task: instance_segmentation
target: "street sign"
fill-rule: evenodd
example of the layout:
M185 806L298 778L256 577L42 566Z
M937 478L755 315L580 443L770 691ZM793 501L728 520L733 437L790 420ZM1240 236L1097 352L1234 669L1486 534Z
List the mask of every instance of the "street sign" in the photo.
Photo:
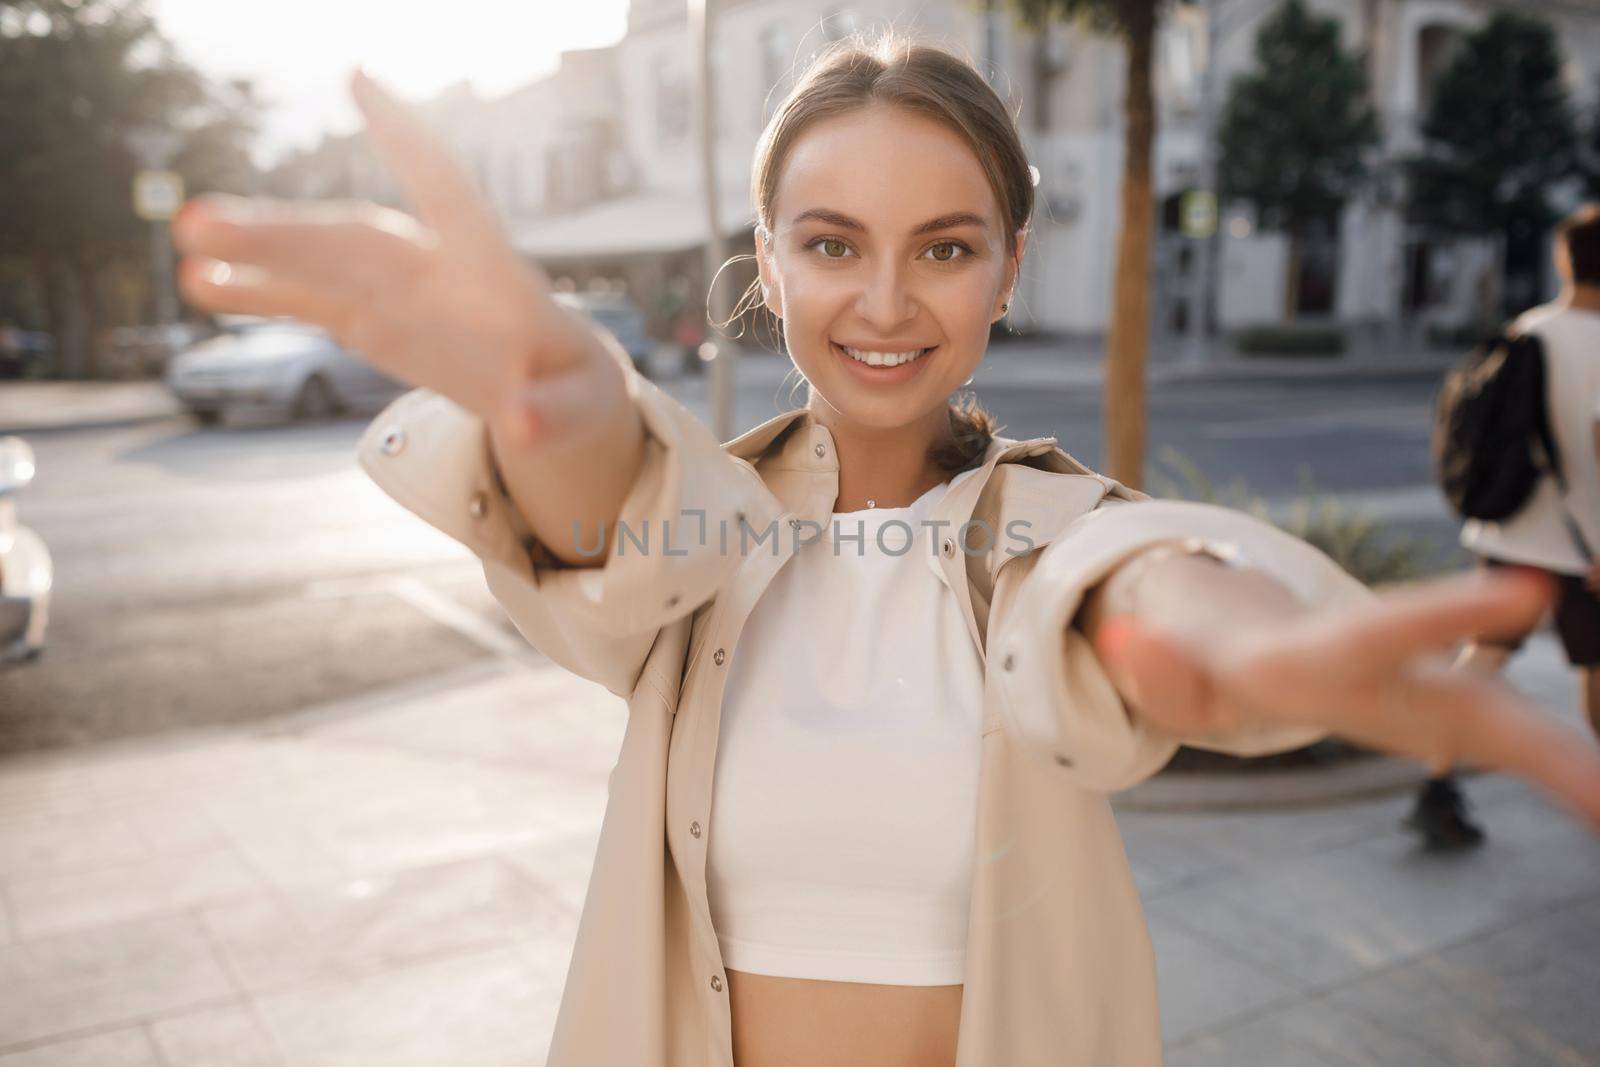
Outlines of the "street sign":
M1208 238L1216 232L1218 221L1217 199L1211 191L1202 189L1192 189L1182 194L1180 201L1180 230L1186 236L1192 238Z
M182 204L184 196L184 188L182 178L177 172L160 170L141 170L135 176L133 187L133 200L135 213L142 219L154 221L170 219Z

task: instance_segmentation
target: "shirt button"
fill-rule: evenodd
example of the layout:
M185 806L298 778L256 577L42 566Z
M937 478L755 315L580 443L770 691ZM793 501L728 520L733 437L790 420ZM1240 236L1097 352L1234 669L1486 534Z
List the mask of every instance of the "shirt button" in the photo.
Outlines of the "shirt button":
M814 454L819 458L826 456L826 447L822 444L818 443L814 448Z
M942 550L945 557L950 558L954 556L955 552L955 543L951 538L945 538L942 544Z
M722 990L723 986L721 978L717 975L713 975L710 980L710 983L713 990L719 992Z
M1002 668L1006 671L1012 671L1015 665L1014 656L1013 654L1008 653L1004 658L1002 662Z
M381 451L386 455L393 456L399 453L404 449L406 442L405 432L400 427L390 427L383 435L381 441Z
M697 839L702 836L702 828L700 823L696 820L691 822L689 829L691 836Z
M725 662L726 658L725 648L719 648L715 650L713 657L714 663L719 666Z

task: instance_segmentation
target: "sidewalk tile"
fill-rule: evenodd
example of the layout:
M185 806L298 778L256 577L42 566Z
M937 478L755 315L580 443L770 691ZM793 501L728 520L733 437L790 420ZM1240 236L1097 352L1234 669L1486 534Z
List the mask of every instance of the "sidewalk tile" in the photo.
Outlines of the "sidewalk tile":
M585 899L598 845L599 835L597 826L593 831L585 831L566 837L548 840L508 850L504 855L506 861L564 905L574 917L580 913Z
M152 1038L158 1046L164 1067L286 1067L249 1005L235 1004L172 1016L154 1021L151 1025Z
M0 1000L0 1048L31 1040L231 999L236 991L218 963L206 935L192 915L176 915L103 926L0 947L0 988L7 992Z
M544 1061L560 997L531 979L509 949L499 949L421 963L354 982L324 985L260 998L259 1015L292 1067L429 1067L531 1067Z
M1406 1034L1387 1031L1362 1018L1317 998L1269 1011L1236 1024L1195 1036L1169 1048L1164 1058L1165 1067L1238 1067L1243 1064L1262 1064L1274 1067L1463 1067L1460 1063L1439 1060L1427 1046ZM1473 1067L1487 1067L1488 1060L1472 1059Z
M575 936L575 920L561 905L494 857L354 879L270 896L264 895L203 910L202 917L244 989L260 993L358 977L441 954L473 951L522 938L549 935Z
M1211 943L1225 945L1242 958L1318 985L1348 980L1365 972L1502 927L1533 908L1546 907L1600 888L1600 854L1587 831L1533 796L1499 802L1493 809L1491 838L1483 848L1467 855L1435 856L1417 852L1410 836L1392 831L1300 861L1209 883L1161 899L1178 902L1171 913L1187 930Z
M1600 891L1584 902L1538 914L1491 935L1449 948L1406 966L1339 989L1328 997L1332 1004L1365 1017L1388 1030L1402 1032L1436 1050L1440 1063L1495 1062L1573 1066L1600 1063L1600 1032L1595 1025L1595 999L1600 990L1600 961L1592 952L1600 942L1600 895Z
M24 815L0 819L0 876L13 879L100 868L113 864L138 860L146 854L146 847L133 821L125 815L103 809L69 815Z
M162 1062L143 1026L80 1038L70 1039L0 1056L0 1067L174 1067Z
M1174 1041L1297 995L1296 985L1284 976L1235 958L1215 945L1199 940L1169 918L1161 900L1146 910L1157 960L1162 1036L1165 1041Z
M24 940L166 912L253 891L258 883L250 869L228 848L152 856L136 862L34 877L10 879L7 888L17 938Z

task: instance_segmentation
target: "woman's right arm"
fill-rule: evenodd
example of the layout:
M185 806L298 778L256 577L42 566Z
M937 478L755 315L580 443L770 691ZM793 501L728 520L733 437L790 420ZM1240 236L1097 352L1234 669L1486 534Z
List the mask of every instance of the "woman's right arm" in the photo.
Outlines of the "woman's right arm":
M555 557L571 565L592 565L605 557L580 555L573 544L572 526L613 528L623 498L642 466L644 431L638 412L629 399L615 343L580 314L556 302L546 272L511 247L491 207L416 114L359 73L351 89L367 123L368 138L418 212L416 217L368 202L285 202L212 195L189 202L174 223L174 239L184 258L178 275L186 298L207 310L294 318L324 327L342 344L391 376L438 393L485 421L504 484L528 523Z
M636 372L613 338L555 300L546 273L513 249L475 187L412 111L359 75L352 85L370 140L418 211L417 217L370 203L289 203L206 196L187 205L173 226L183 293L193 305L215 311L295 318L324 327L342 344L391 376L419 387L396 401L370 427L357 451L363 467L391 497L473 551L483 562L489 586L523 634L551 658L625 696L659 628L710 598L739 562L717 548L717 524L773 526L782 510L750 465L729 455L694 415ZM651 538L645 552L618 542L623 526ZM709 527L712 537L683 551L686 537ZM596 525L606 532L606 551L594 552ZM673 527L673 551L660 542L668 522Z

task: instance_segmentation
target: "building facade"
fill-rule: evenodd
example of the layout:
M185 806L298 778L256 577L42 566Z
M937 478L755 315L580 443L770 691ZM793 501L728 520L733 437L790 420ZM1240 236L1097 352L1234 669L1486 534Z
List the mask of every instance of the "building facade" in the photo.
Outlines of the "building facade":
M500 211L518 248L547 267L563 286L625 289L663 338L683 316L703 318L706 285L702 251L709 232L696 130L693 51L684 0L633 0L624 37L612 46L564 53L555 73L492 101L455 89L425 106ZM996 0L988 7L959 1L709 0L714 9L714 117L721 230L731 257L753 254L749 181L754 148L772 109L820 46L854 31L892 27L948 43L978 61L1017 117L1030 158L1041 173L1034 236L1011 315L1019 329L1089 336L1103 334L1111 302L1123 145L1124 55L1119 42L1066 25L1029 35ZM1152 305L1156 338L1182 332L1190 312L1191 274L1203 254L1214 266L1210 305L1223 331L1278 322L1286 305L1285 237L1260 228L1244 205L1222 205L1217 236L1207 244L1178 232L1176 204L1183 193L1204 183L1206 132L1232 77L1251 69L1257 29L1279 0L1199 0L1170 6L1156 45L1157 134L1154 175L1159 220ZM1472 321L1482 302L1482 280L1495 256L1484 242L1434 242L1404 222L1402 186L1392 177L1372 182L1321 240L1307 247L1296 305L1300 314L1391 338ZM1339 19L1347 48L1364 55L1384 134L1380 157L1393 162L1416 150L1420 117L1454 42L1496 8L1489 0L1308 0L1315 10ZM1600 0L1530 0L1510 6L1545 17L1559 32L1568 92L1579 108L1595 107L1600 68ZM394 195L393 187L353 137L335 138L286 167L287 181L307 195ZM753 264L737 259L717 281L729 307L754 275Z

